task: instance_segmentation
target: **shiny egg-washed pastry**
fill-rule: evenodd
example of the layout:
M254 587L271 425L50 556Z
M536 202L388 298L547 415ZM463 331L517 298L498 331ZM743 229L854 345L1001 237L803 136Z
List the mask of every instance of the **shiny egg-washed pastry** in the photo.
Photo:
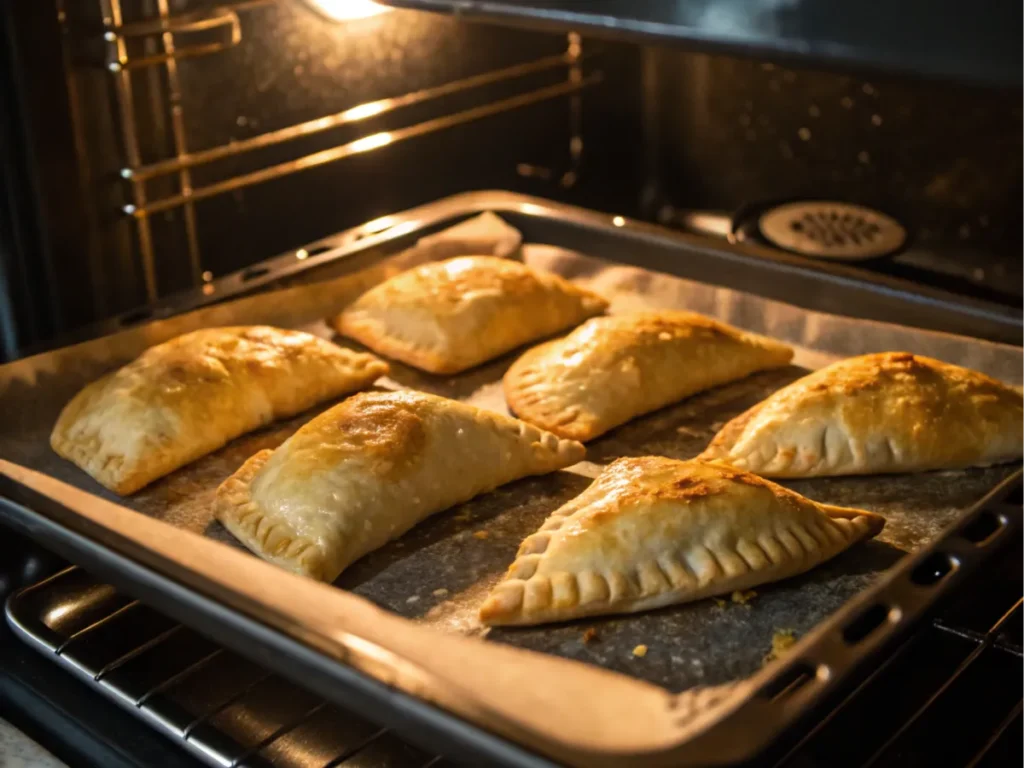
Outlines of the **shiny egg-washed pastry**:
M681 311L666 310L600 317L589 320L566 337L540 345L526 352L511 366L503 381L508 406L518 417L566 438L588 441L637 416L668 405L706 389L740 379L758 371L786 365L794 354L788 346L772 339L748 333L699 314Z
M480 608L480 619L489 625L529 625L597 615L636 612L733 592L802 573L883 529L884 518L873 513L818 503L755 475L720 464L697 460L683 461L660 457L623 458L611 463L586 491L551 514L539 531L524 540L511 567Z
M312 419L276 450L259 451L216 491L215 515L231 533L256 554L295 573L326 581L333 581L350 563L397 537L428 516L527 475L545 474L580 461L586 451L580 443L561 439L518 420L463 403L415 391L361 393Z
M553 274L535 270L515 261L489 256L467 256L429 264L400 274L368 291L332 321L338 332L358 341L377 352L426 371L439 374L450 374L464 371L532 341L559 332L605 310L606 300Z
M317 404L366 387L389 370L387 364L370 355L347 350L311 334L263 326L199 329L148 349L134 361L86 386L65 406L51 434L51 447L61 456L71 460L106 487L125 496L180 467L225 445L228 441L278 419L291 417Z
M906 352L888 352L842 360L791 383L725 425L702 455L769 477L789 478L910 472L985 466L1022 458L1022 392L978 372Z

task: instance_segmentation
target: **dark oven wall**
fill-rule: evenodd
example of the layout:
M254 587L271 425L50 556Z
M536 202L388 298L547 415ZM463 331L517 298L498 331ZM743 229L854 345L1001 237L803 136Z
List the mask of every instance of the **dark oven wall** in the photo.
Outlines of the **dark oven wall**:
M640 51L631 45L591 44L568 34L504 29L423 13L395 10L359 19L331 20L313 0L235 0L219 3L176 0L45 0L11 12L15 72L31 100L22 116L29 176L40 180L39 229L61 233L57 240L35 244L59 274L62 264L75 267L50 279L52 328L22 335L22 352L39 340L124 311L376 217L462 191L485 188L510 189L617 211L634 209L640 183ZM354 109L356 114L327 130L311 130L253 151L236 152L232 145ZM212 148L220 157L140 180L138 171L186 154L201 155ZM347 157L316 165L317 160L347 144ZM422 133L403 141L386 141L411 126ZM392 108L374 102L392 98L412 102ZM488 113L479 119L459 118L475 110ZM167 27L175 55L168 63ZM63 127L61 131L37 131L39 125ZM328 10L349 4L320 2Z
M898 219L909 231L913 251L901 258L908 263L941 262L954 286L959 279L987 284L1019 304L1021 287L1022 175L1022 114L1020 89L989 88L936 81L813 71L788 65L680 52L667 49L648 49L643 68L649 75L648 98L656 104L653 136L657 155L657 214L667 221L677 219L679 210L710 208L733 212L775 201L799 199L848 201L880 210Z
M0 95L19 110L3 122L5 179L21 185L1 213L21 224L17 238L4 235L3 275L28 273L24 290L7 278L6 355L23 354L35 344L382 215L464 190L499 187L678 225L680 210L724 209L796 198L834 199L868 205L897 217L910 233L916 259L941 251L956 280L979 280L1019 292L1022 171L1020 91L805 70L779 64L466 22L439 15L397 10L361 19L332 22L313 8L315 0L43 0L5 5L5 28L11 42ZM236 144L355 108L360 120L240 153ZM224 156L135 183L123 176L130 170L212 150ZM442 87L447 94L374 114L377 99L403 98ZM305 165L363 139L362 152L290 173L289 162ZM448 126L446 119L480 108L491 116ZM384 144L380 137L426 126L416 138ZM159 209L146 216L130 215L125 206ZM275 177L253 183L252 173ZM484 74L484 85L465 82Z

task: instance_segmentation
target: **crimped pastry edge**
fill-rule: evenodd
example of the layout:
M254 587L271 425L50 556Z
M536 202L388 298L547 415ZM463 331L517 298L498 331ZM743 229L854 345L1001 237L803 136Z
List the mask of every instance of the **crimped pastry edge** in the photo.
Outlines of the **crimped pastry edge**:
M639 612L698 600L781 580L804 573L861 541L876 536L885 525L884 517L867 511L819 504L831 524L820 531L830 546L822 546L818 538L801 527L801 532L817 546L812 549L791 533L791 538L801 550L799 556L775 536L772 543L780 550L791 555L777 563L760 541L747 543L759 550L772 565L768 568L751 566L738 550L729 552L745 565L744 571L729 576L720 553L705 547L715 563L716 572L706 581L676 554L641 562L634 573L588 571L576 574L569 572L538 576L534 573L552 535L574 512L549 518L539 531L524 539L516 558L503 580L496 585L480 607L479 616L482 623L492 626L522 626L558 622L593 616ZM584 579L589 587L599 586L607 597L582 604L578 602ZM553 594L556 580L559 587L576 593L576 602L558 602ZM642 585L645 578L649 581L653 578L669 588L649 594L644 593ZM526 608L527 590L532 592L533 606ZM682 583L681 573L692 583Z
M265 525L269 518L251 495L251 483L273 453L273 449L265 449L253 455L232 475L217 488L215 499L215 516L235 538L260 557L297 574L325 581L324 564L314 542L296 536L283 522L275 521Z
M528 403L526 399L529 395L530 387L523 384L523 376L535 370L530 367L535 359L543 355L545 351L562 340L563 337L534 346L522 354L510 367L503 378L502 384L506 402L511 412L518 418L565 439L587 442L615 428L616 424L602 431L579 421L579 409L574 413L570 410L562 410L547 407L547 402L542 398L540 403Z
M533 386L526 384L523 379L529 374L539 372L531 366L551 348L564 340L564 336L537 345L524 352L510 367L503 378L503 388L507 404L511 412L519 418L567 439L589 442L633 420L712 390L788 364L793 358L793 348L774 338L736 328L745 336L766 342L765 347L778 350L785 361L756 370L748 374L713 387L686 395L675 402L637 413L623 420L604 425L599 417L588 414L588 418L580 419L582 409L573 403L563 408L550 408L550 398L539 397L537 401L528 402Z

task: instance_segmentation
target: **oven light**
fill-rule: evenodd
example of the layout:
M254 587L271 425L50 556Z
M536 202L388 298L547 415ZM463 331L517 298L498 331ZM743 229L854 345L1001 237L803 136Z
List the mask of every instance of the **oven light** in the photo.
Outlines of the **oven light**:
M353 141L349 146L352 152L362 152L367 151L385 146L391 143L392 139L391 133L387 132L380 132Z
M625 219L620 216L615 216L612 220L613 225L617 227L623 227L625 224Z
M332 20L337 21L357 20L374 16L392 10L370 0L307 0L311 5L322 14Z

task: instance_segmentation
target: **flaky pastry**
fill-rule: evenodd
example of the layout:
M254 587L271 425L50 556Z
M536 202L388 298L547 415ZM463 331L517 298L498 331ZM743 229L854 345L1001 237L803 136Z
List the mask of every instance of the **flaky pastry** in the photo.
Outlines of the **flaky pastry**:
M832 364L786 386L725 425L702 455L769 477L789 478L910 472L985 466L1022 458L1022 392L978 372L925 357L903 352L889 352L852 358Z
M236 538L261 557L297 573L325 581L333 581L350 563L397 537L428 516L524 476L548 473L582 460L585 451L580 443L561 439L518 420L460 402L415 391L361 393L350 398L307 423L277 449L258 452L217 490L215 515Z
M371 289L331 321L337 331L384 355L432 373L453 374L474 367L529 342L557 333L605 310L606 300L553 274L533 269L519 262L490 256L466 256L428 264L402 273Z
M74 462L108 488L122 495L130 494L158 478L225 445L230 440L278 419L291 417L319 403L366 387L389 370L387 364L368 354L354 352L307 333L264 326L242 326L205 329L186 334L150 348L132 362L86 386L63 409L52 432L50 445L58 454Z
M700 460L681 461L662 457L623 458L612 463L583 493L551 514L538 532L524 539L515 561L481 607L480 619L489 625L529 625L604 614L631 613L742 590L802 573L883 529L884 519L874 513L818 503L748 472Z
M748 333L696 313L666 310L593 318L562 339L545 343L526 352L512 365L503 381L509 408L520 418L564 437L588 441L637 416L668 405L706 389L740 379L758 371L787 364L794 354L788 346L769 338Z

